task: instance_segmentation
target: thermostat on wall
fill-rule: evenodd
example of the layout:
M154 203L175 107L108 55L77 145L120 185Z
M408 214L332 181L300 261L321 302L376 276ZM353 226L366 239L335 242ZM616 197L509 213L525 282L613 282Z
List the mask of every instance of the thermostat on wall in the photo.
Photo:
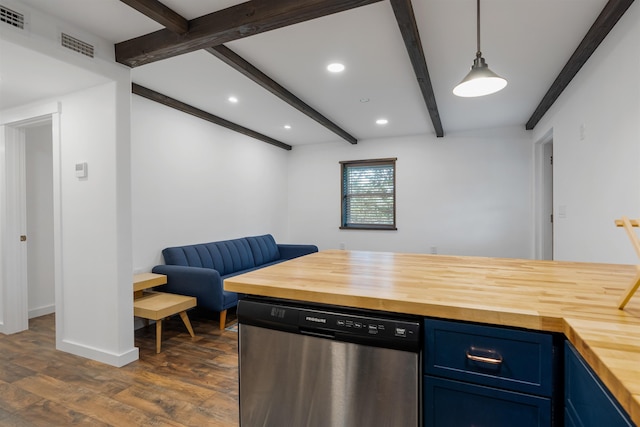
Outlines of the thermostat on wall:
M75 174L77 178L86 178L87 176L87 162L82 162L84 163L77 163L75 166Z

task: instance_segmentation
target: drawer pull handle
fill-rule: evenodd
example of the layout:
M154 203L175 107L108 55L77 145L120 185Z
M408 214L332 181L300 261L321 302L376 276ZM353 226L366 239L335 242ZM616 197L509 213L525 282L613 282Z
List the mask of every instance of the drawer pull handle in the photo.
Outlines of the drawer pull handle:
M498 365L502 364L503 360L502 356L493 351L489 351L486 353L490 353L496 357L481 356L472 354L471 351L476 350L472 348L471 350L466 350L466 355L467 359L472 360L470 361L485 363L493 365Z

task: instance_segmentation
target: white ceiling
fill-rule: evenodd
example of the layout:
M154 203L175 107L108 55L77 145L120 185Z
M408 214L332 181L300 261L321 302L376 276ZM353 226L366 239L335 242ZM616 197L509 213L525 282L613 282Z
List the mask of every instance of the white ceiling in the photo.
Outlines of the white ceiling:
M0 110L29 103L42 99L50 98L107 82L106 78L34 51L26 49L0 38Z
M390 4L381 2L231 42L227 46L359 140L434 132ZM482 52L492 70L506 78L510 84L502 92L482 98L457 98L450 91L467 73L476 54L476 9L474 0L412 0L427 63L446 139L446 133L493 127L524 126L549 87L607 2L602 0L482 0ZM206 52L198 51L132 69L132 78L134 82L291 145L334 141L340 138ZM161 26L118 0L20 0L30 6L60 18L88 32L115 43L158 30ZM22 52L12 61L0 60L2 97L0 107L7 107L8 93L14 106L21 87L28 81L31 92L65 85L48 83L41 89L34 87L34 76L20 71L35 66L33 61L52 61L28 52ZM189 20L243 2L236 0L163 0L165 4ZM333 76L324 69L332 61L344 62L346 71ZM384 117L390 121L386 126L375 125L375 120ZM8 48L18 48L4 43L0 47L3 59ZM231 105L226 99L232 94L241 101ZM6 88L10 80L13 91ZM293 128L285 131L285 123Z

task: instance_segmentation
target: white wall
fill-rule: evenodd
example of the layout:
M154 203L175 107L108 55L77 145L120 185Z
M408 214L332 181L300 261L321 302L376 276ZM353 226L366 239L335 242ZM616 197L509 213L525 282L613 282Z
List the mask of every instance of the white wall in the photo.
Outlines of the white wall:
M640 82L638 78L640 66L640 5L636 1L629 9L551 109L535 129L534 138L539 141L552 128L554 145L554 258L560 260L618 263L638 263L637 257L623 229L614 227L614 219L626 215L632 218L640 218ZM561 208L565 213L564 217L560 213Z
M345 249L426 253L430 253L435 246L437 253L449 254L528 258L532 257L531 214L531 179L532 155L530 134L520 129L496 129L448 135L444 139L429 135L362 141L355 146L342 142L295 147L292 152L289 173L290 236L293 241L316 243L321 249L338 248L344 242ZM340 230L340 161L397 157L396 172L397 200L397 231Z
M129 141L128 136L130 87L113 82L62 97L60 162L61 212L61 253L63 277L63 286L56 298L65 313L62 328L57 328L58 346L66 350L117 365L137 358L137 350L133 346L133 329L130 202L129 177ZM88 177L80 179L75 177L75 164L88 162Z
M48 95L30 105L15 107L16 111L35 111L45 103L59 105L60 113L55 113L54 126L54 238L56 272L51 272L56 281L56 347L61 350L117 366L121 366L138 358L138 349L134 347L132 290L131 153L130 141L131 95L130 69L112 62L112 45L96 39L97 53L93 59L59 47L57 40L58 30L68 28L67 24L31 10L29 32L0 31L0 36L5 40L42 55L41 68L50 72L47 66L52 60L66 62L65 72L77 74L79 87L53 99ZM90 173L86 181L75 178L75 164L87 161ZM10 123L15 111L0 111L0 124ZM3 289L17 284L0 283ZM5 305L4 319L9 314ZM87 87L88 81L97 82Z
M500 129L448 135L443 139L425 135L421 136L364 141L355 146L342 142L297 147L287 152L134 95L132 102L132 172L134 272L144 272L163 262L160 251L167 246L205 242L271 232L279 242L314 243L322 249L337 248L343 243L347 249L430 253L434 246L439 253L530 258L532 254L531 215L531 180L532 154L530 134L521 129ZM398 231L340 230L340 160L397 157L397 203Z
M133 264L135 272L144 272L163 262L161 250L169 246L200 243L260 234L272 233L278 242L287 243L287 184L288 180L287 165L289 152L137 96L132 97L132 155Z
M52 274L54 269L53 188L52 178L53 176L52 127L50 123L43 126L31 127L26 129L25 157L26 161L27 238L28 290L28 302L29 318L35 317L54 312L55 308L54 278Z

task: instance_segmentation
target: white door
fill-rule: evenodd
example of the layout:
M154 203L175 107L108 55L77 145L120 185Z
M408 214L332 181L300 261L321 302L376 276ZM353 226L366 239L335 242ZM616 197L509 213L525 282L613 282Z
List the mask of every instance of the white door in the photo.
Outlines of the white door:
M27 129L39 125L48 124L52 136L51 143L53 154L51 158L53 174L48 177L52 183L53 205L50 210L53 214L53 267L49 274L50 282L54 289L54 296L61 285L59 274L60 256L59 240L60 228L59 215L56 215L56 204L59 204L59 180L55 180L59 150L59 116L57 104L53 104L17 112L17 119L11 120L10 115L0 126L0 182L4 185L0 185L0 233L2 238L0 242L1 267L0 276L0 332L8 334L28 329L29 310L28 291L28 264L27 245L28 241L27 222L26 173L26 156L25 152ZM47 308L55 311L55 302L52 307Z
M3 309L2 314L2 332L9 334L28 329L27 287L26 248L25 183L24 178L25 159L24 154L25 132L23 128L8 126L3 126L2 148L4 153L4 186L2 193L2 207L3 211L1 228L2 232L2 276L1 280Z
M553 140L543 144L542 193L542 259L547 260L553 260L553 173Z
M534 258L544 260L553 260L554 256L554 221L553 212L554 208L553 203L553 138L552 131L551 131L534 145L534 254Z
M26 127L25 149L26 215L28 303L28 319L55 312L54 265L53 218L53 172L52 127L50 122L43 125Z

